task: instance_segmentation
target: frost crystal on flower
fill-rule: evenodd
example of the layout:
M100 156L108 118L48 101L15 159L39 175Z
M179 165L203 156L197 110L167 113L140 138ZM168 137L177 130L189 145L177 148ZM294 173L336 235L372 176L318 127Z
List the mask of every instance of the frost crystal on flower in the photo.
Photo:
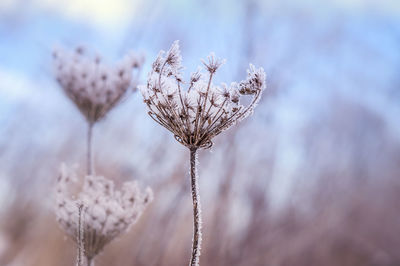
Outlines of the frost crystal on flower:
M189 148L208 148L212 146L212 138L248 116L252 113L260 98L265 85L265 71L261 68L257 69L251 64L248 72L247 79L237 83L233 83L229 86L225 84L217 86L212 83L213 76L217 70L225 61L216 59L214 54L209 55L208 61L203 61L207 75L198 71L192 74L186 90L182 88L183 84L181 72L181 58L178 41L175 41L168 52L161 51L154 63L148 77L147 85L139 87L149 110L149 115L157 122L173 133L177 141ZM245 106L240 103L240 97L249 94L252 98L251 103Z
M129 88L135 80L144 62L144 57L138 54L130 53L114 66L106 65L98 55L92 58L86 55L83 48L79 47L74 51L66 51L62 49L55 50L53 54L56 79L63 89L66 94L75 104L88 121L93 124L104 117L108 111L118 104ZM132 82L134 72L136 75Z
M76 180L75 172L63 165L62 166L60 175L57 181L56 192L56 201L55 212L59 223L68 235L78 242L77 236L80 232L79 225L79 206L83 206L81 220L83 228L83 234L84 252L87 259L90 260L100 252L101 252L105 245L128 230L139 218L147 205L152 200L153 194L151 188L146 188L145 191L141 191L136 181L123 183L121 190L115 190L113 181L100 176L87 176L85 177L82 191L74 198L70 192L70 187Z

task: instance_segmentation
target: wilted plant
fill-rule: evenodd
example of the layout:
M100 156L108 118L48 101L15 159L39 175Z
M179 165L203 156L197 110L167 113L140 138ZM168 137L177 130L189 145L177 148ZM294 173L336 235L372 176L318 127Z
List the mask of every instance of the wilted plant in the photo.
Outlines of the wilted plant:
M128 54L119 62L114 66L105 65L99 55L92 58L86 55L82 47L78 47L75 51L67 51L60 49L55 50L53 54L56 79L66 94L74 103L86 119L88 124L87 141L87 174L93 174L92 151L92 130L95 123L104 118L109 111L120 102L130 87L136 88L137 78L144 61L144 56L132 53Z
M70 188L77 179L74 171L62 164L60 176L57 181L56 192L56 202L55 211L58 221L61 226L70 237L75 240L78 247L78 265L83 265L83 256L85 257L87 265L92 266L94 257L101 252L108 243L128 230L130 226L136 222L143 212L148 203L152 200L153 194L151 189L147 187L143 192L135 181L125 182L122 186L121 190L115 190L113 181L100 176L86 176L84 180L83 189L74 197Z
M149 115L158 123L173 133L176 140L190 150L190 160L191 190L193 203L194 223L194 228L192 250L190 265L199 265L199 260L201 245L201 211L198 185L197 162L197 152L199 148L210 148L212 144L212 138L252 114L260 98L265 85L265 71L261 68L257 69L251 64L248 73L247 79L237 83L233 83L229 86L225 84L217 87L211 82L217 70L223 63L212 54L208 57L208 61L202 61L208 73L207 77L199 70L191 75L187 90L183 90L183 81L181 73L181 58L178 41L175 41L168 52L161 51L157 58L152 65L152 69L148 77L147 85L139 87L149 110ZM240 98L245 95L253 96L251 101L246 107L240 103Z

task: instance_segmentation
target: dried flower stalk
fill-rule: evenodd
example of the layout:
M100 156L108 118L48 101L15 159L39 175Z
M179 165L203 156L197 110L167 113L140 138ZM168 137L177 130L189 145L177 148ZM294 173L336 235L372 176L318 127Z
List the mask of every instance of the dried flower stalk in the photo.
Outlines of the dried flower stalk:
M193 206L193 216L194 214L193 226L194 230L192 242L192 251L190 265L199 265L199 260L201 252L202 233L201 232L202 225L201 208L200 197L198 183L198 179L197 166L198 160L197 155L198 157L197 149L190 149L190 163L191 185L191 190Z
M86 119L88 124L87 141L87 175L93 174L92 151L92 132L94 124L103 119L110 110L120 103L123 98L130 87L136 88L136 82L144 61L144 57L133 53L128 54L119 62L114 66L107 65L102 61L100 56L96 56L92 58L87 55L82 47L78 47L75 51L66 51L62 49L55 50L53 54L56 78L65 93L71 100Z
M148 114L158 123L173 133L176 140L190 149L190 162L191 184L194 218L194 230L192 252L190 265L199 265L199 260L201 244L201 219L200 200L198 188L197 165L197 149L202 148L209 148L213 145L212 139L223 131L252 114L258 102L265 87L265 71L261 68L257 69L251 64L246 80L237 83L233 83L229 86L225 84L217 87L211 82L217 70L225 61L216 59L213 53L203 63L208 73L204 75L200 70L192 74L186 90L182 88L184 84L181 73L181 58L178 41L175 41L168 52L161 51L157 58L152 65L152 69L148 77L147 85L139 87L149 110ZM240 104L240 98L245 95L252 96L252 101L246 106Z
M84 247L83 236L84 231L82 217L83 219L83 204L81 203L77 203L78 211L78 223L77 238L76 240L78 244L78 251L77 266L83 266L84 251Z

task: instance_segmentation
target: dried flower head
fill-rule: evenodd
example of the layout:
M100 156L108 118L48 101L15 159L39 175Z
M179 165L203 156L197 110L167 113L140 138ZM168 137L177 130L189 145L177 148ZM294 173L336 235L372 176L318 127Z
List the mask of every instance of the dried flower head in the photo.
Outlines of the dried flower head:
M149 115L157 122L173 133L177 141L189 148L208 148L212 146L212 138L248 116L252 113L258 102L265 87L265 71L261 68L257 69L251 64L248 72L247 79L238 83L233 83L229 86L225 84L217 86L212 83L213 76L218 69L225 61L216 58L213 53L203 63L209 75L205 75L199 71L192 73L187 91L182 89L181 58L178 41L175 41L168 52L161 51L154 63L148 77L147 86L139 86L149 110ZM251 103L245 106L240 103L240 98L244 95L249 95L253 97Z
M134 71L137 76L144 61L144 56L132 53L127 55L119 62L114 66L106 65L103 61L100 56L89 57L85 52L84 47L79 47L72 51L66 51L62 49L58 49L53 52L56 79L61 86L68 97L72 100L89 123L94 123L101 119L117 104L118 104L132 84L132 75Z
M139 218L147 205L152 200L153 194L151 188L146 188L145 191L141 191L136 181L123 183L121 190L115 190L113 181L100 176L85 176L83 190L75 197L71 196L70 187L71 183L76 182L76 175L73 170L69 169L64 165L62 165L56 188L56 201L55 212L59 223L68 235L78 242L80 240L76 236L81 235L84 245L84 254L89 261L100 252L108 243L128 230ZM83 230L79 228L79 221L82 225Z

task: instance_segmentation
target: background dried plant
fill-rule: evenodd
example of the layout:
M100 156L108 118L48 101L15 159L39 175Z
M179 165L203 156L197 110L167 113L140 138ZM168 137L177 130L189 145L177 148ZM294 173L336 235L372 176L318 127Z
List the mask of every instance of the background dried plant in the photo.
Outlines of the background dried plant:
M53 52L56 79L66 95L71 100L86 119L87 125L86 174L83 187L77 197L70 194L68 186L77 179L74 172L63 165L57 181L56 192L55 213L62 228L75 242L77 246L77 266L93 266L95 258L104 248L104 246L125 232L141 215L145 207L152 199L152 190L148 187L145 192L141 192L136 182L125 182L121 191L114 191L114 182L103 177L95 175L92 151L92 131L95 124L106 116L109 111L119 104L130 88L135 91L139 73L144 61L143 57L132 53L128 55L115 66L110 66L103 63L99 55L91 58L87 55L82 47L78 47L74 52L57 49Z
M103 62L100 55L92 56L87 53L83 47L78 47L73 51L68 51L58 48L53 51L53 56L55 77L65 94L75 105L87 121L87 159L87 175L94 173L92 149L92 135L93 127L96 123L105 118L108 112L121 102L126 95L129 89L135 90L138 81L140 70L144 62L143 56L132 53L127 55L119 62L115 66L111 66Z
M101 253L106 245L128 231L131 227L139 219L146 207L151 201L153 197L152 190L148 187L144 190L141 189L136 181L125 182L121 188L115 188L114 182L101 176L85 176L82 187L76 196L72 191L72 186L79 180L73 170L62 164L61 172L57 181L56 189L55 211L57 220L64 231L75 243L78 247L78 252L77 266L84 265L93 266L96 256Z
M67 102L55 83L49 67L51 60L45 44L53 44L56 40L85 41L92 47L113 45L109 55L123 54L129 48L144 48L149 56L180 38L187 67L194 65L211 50L230 61L219 72L220 81L241 79L248 62L264 66L269 78L268 88L253 117L217 138L211 153L201 151L202 166L200 170L203 205L208 207L203 213L204 237L202 263L212 266L261 266L268 265L293 266L400 266L400 240L399 205L400 197L399 84L400 40L397 1L325 1L323 5L319 2L289 1L225 1L194 2L169 1L142 1L136 8L128 9L131 24L112 33L97 35L99 29L76 20L70 24L56 11L31 11L30 1L22 1L0 17L1 58L0 63L0 213L0 265L15 266L71 266L75 258L75 250L59 228L51 209L52 202L47 199L53 188L60 160L70 164L84 161L85 134L80 130L86 123L78 118L76 108ZM159 266L180 265L190 256L191 224L191 210L187 176L188 165L183 148L148 118L141 99L135 95L111 112L107 123L99 123L95 150L98 169L104 176L119 176L114 180L118 185L134 176L153 188L156 198L129 233L113 243L98 257L97 265ZM91 7L89 14L96 14L97 5ZM79 174L83 174L85 166L81 164ZM150 69L149 62L144 68L144 73ZM186 74L196 69L185 69Z

